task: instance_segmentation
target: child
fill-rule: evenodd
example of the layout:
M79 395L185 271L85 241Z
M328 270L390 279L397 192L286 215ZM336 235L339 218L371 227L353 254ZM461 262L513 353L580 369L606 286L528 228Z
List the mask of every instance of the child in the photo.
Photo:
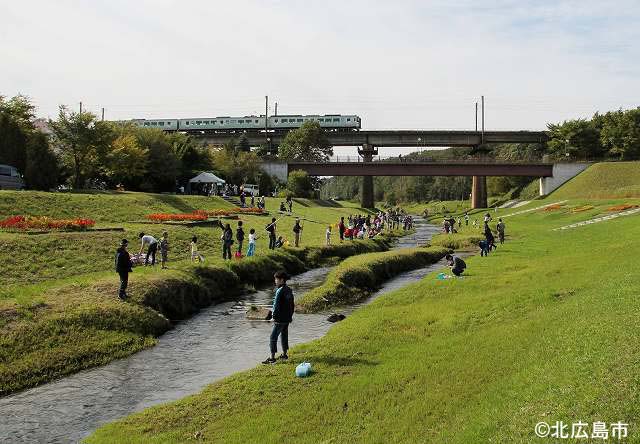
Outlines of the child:
M165 269L169 268L166 265L168 258L169 243L168 242L168 233L169 232L165 231L162 233L162 237L160 241L161 263L161 269Z
M282 237L283 236L279 236L275 243L274 248L279 248L283 246L284 245L284 241Z
M249 232L248 244L247 257L251 257L254 256L255 252L256 237L255 233L255 229L251 228Z
M483 240L479 242L479 246L481 250L481 257L484 256L488 256L489 250L490 252L490 247L488 242L487 240Z
M204 262L204 257L198 252L197 243L197 236L193 236L191 242L191 261L193 262L197 259L198 262Z
M326 230L326 244L327 246L331 245L331 226L328 226Z

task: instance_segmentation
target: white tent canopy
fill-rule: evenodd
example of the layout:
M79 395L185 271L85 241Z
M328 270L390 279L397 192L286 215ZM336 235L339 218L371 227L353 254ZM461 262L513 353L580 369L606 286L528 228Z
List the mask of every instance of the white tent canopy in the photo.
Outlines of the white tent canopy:
M209 172L203 172L188 181L191 183L206 183L225 184L226 182L222 179L218 177L214 174Z

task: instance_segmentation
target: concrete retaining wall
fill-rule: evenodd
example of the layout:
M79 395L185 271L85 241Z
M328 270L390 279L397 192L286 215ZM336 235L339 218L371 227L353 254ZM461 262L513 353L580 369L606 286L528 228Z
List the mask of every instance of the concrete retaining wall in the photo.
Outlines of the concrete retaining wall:
M589 167L591 163L559 163L553 165L553 173L552 177L544 177L540 178L540 185L539 192L540 196L546 196L577 175Z

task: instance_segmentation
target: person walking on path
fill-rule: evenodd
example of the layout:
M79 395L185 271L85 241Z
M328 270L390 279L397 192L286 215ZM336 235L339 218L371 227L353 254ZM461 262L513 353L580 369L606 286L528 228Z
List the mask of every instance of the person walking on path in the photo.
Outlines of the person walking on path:
M204 257L199 253L197 243L197 236L193 236L191 240L190 246L191 248L191 262L193 262L197 259L200 262L204 262Z
M496 227L497 233L498 231L499 240L500 244L503 244L505 239L505 225L501 218L498 218L499 221Z
M139 238L141 241L141 245L139 255L142 254L143 250L146 245L148 246L144 265L147 266L149 261L149 257L151 256L151 265L154 266L155 264L155 258L158 246L158 242L152 235L147 235L143 232L139 233Z
M291 322L295 307L294 296L291 289L286 283L288 276L285 271L279 271L274 274L275 284L277 288L275 294L272 311L272 317L274 324L270 337L270 357L263 361L264 364L271 364L276 362L277 345L278 337L281 337L282 353L278 359L284 360L288 359L288 327Z
M231 246L233 243L233 232L231 228L229 222L225 226L221 239L223 244L223 259L232 259Z
M168 262L168 253L169 249L168 232L164 231L161 238L160 243L161 263L162 269L167 269L166 263Z
M466 264L461 258L448 254L445 257L446 261L447 260L452 272L455 276L459 276L463 273L466 268Z
M489 226L488 221L484 226L484 233L487 244L489 251L493 248L494 249L498 249L495 245L495 238Z
M241 256L243 248L243 242L245 237L245 233L242 226L243 222L242 221L238 221L238 226L236 232L236 239L238 243L238 247L237 250L238 256Z
M129 297L126 292L128 285L128 279L129 275L132 271L132 266L133 266L129 252L127 251L128 243L128 239L122 239L120 246L117 250L115 257L115 270L118 274L120 278L120 283L118 296L121 300L125 300Z
M252 228L249 232L248 241L248 248L246 256L250 257L254 256L255 252L256 238L255 231L256 230Z
M295 247L299 247L299 243L301 231L303 230L303 228L300 224L300 219L298 218L297 217L293 228L294 236L295 236L294 245Z
M276 222L276 218L272 218L272 222L266 226L266 230L269 234L269 249L275 249L276 237L276 228L277 230Z

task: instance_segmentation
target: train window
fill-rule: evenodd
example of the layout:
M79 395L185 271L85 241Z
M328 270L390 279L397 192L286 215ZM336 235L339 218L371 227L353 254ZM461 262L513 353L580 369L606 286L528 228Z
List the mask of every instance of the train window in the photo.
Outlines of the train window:
M239 125L240 124L243 124L244 122L244 120L238 120Z
M171 125L171 122L167 122L166 121L167 125Z
M144 125L144 126L148 126L151 124L149 122L145 122Z
M158 126L164 126L164 122L158 122Z
M297 122L303 122L303 119L297 119Z
M275 123L278 123L278 119L275 119ZM256 120L256 122L257 122L257 121Z
M351 121L351 118L347 118L347 121Z
M338 122L341 120L339 118L335 118L334 117L333 122Z
M257 120L255 120L256 125L258 123L260 122Z

